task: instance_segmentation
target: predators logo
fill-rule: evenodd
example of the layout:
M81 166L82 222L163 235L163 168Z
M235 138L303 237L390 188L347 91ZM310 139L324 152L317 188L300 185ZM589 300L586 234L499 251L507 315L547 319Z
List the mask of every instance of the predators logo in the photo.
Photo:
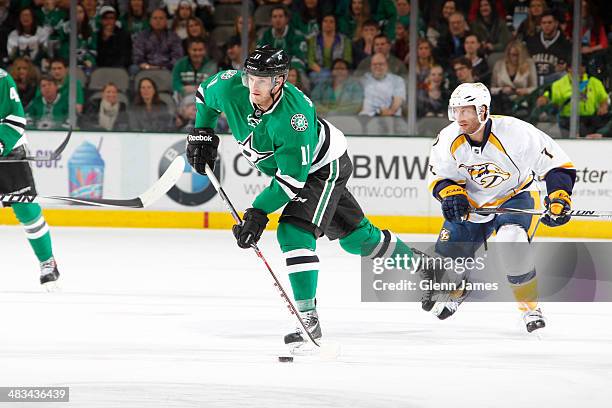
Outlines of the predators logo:
M469 165L460 165L460 168L465 168L472 180L485 188L494 188L510 178L511 174L503 170L493 163L488 162L488 163Z

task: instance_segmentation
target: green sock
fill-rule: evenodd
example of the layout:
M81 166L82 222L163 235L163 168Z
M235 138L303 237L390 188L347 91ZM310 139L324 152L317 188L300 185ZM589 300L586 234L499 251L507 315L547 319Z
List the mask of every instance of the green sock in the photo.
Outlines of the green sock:
M15 215L24 228L28 240L36 256L40 262L46 261L53 256L51 239L48 226L42 214L41 208L38 204L32 203L14 203L11 206Z
M399 254L401 255L406 254L410 257L414 256L412 250L394 234L387 230L381 230L372 224L365 216L356 229L348 235L340 239L340 244L343 249L349 253L357 255L375 257L391 257Z
M318 278L319 260L315 253L316 245L316 241L313 234L292 224L280 222L277 232L277 237L286 262L288 274L297 308L302 312L311 310L315 308L315 301Z

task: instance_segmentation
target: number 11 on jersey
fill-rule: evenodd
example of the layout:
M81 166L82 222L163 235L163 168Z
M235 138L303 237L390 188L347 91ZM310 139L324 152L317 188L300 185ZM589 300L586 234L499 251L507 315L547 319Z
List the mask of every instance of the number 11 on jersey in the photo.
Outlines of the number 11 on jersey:
M302 158L302 165L308 165L310 161L310 145L305 145L307 146L301 146Z

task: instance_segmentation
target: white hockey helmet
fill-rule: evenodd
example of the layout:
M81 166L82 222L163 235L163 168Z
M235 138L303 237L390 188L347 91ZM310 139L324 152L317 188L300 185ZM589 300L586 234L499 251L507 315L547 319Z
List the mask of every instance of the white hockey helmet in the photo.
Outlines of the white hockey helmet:
M464 106L475 106L479 122L484 123L488 120L490 113L491 96L487 87L479 82L477 83L464 83L459 85L452 93L449 101L448 112L449 120L456 121L455 113L453 108ZM483 111L482 106L486 106L486 115L483 121L481 115Z

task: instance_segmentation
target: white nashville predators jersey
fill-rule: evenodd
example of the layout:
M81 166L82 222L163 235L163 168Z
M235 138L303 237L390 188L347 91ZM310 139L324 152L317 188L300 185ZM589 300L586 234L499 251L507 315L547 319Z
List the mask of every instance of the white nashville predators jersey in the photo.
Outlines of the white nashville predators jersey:
M485 128L485 137L483 143L476 144L470 140L468 136L462 133L457 123L453 122L440 132L431 149L428 182L431 191L440 180L448 179L466 187L469 202L474 208L496 207L520 192L529 188L534 180L542 180L551 169L558 168L574 169L574 166L567 155L554 140L531 124L512 117L492 115Z

